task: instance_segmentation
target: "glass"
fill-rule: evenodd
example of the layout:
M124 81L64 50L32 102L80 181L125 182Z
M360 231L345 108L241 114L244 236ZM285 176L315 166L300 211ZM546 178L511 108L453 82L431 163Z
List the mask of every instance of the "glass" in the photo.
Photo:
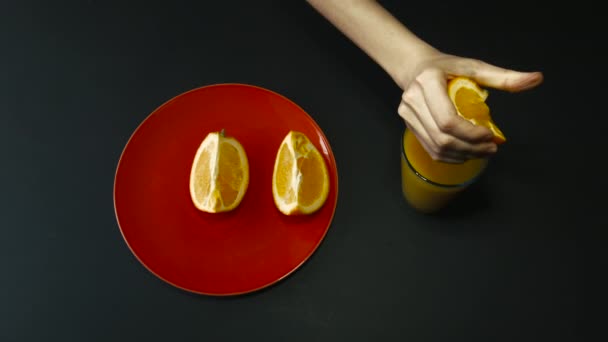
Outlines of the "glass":
M432 159L411 131L406 128L403 134L401 160L402 190L405 198L410 205L417 210L424 213L434 213L446 206L452 199L476 180L487 166L488 159L474 159L458 164L440 162Z

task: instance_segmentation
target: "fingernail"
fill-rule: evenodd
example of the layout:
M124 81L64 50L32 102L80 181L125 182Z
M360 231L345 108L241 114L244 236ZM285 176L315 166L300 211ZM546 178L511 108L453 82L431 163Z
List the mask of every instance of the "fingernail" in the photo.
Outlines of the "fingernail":
M527 75L527 77L523 78L524 79L520 81L520 83L516 85L516 88L520 90L526 90L531 88L541 83L543 78L542 74L537 72L532 72Z

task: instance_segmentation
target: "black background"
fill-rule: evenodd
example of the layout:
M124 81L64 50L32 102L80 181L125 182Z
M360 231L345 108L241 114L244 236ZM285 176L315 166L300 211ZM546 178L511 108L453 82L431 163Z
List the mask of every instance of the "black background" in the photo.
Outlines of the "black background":
M597 42L592 36L600 23L588 15L582 24L572 24L582 16L565 8L533 8L526 4L388 1L382 2L415 33L442 51L481 59L507 68L544 71L545 83L533 90L518 95L491 90L489 102L494 118L508 138L482 178L439 216L422 216L409 208L400 194L399 143L404 125L396 113L401 91L380 68L303 1L27 1L12 1L0 3L0 83L2 166L2 236L0 240L0 340L5 341L203 341L371 341L573 341L583 336L578 321L582 300L578 264L581 235L602 226L605 180L597 162L604 156L605 109L600 104L605 89ZM310 260L290 277L263 291L238 297L218 298L193 295L163 283L138 263L122 239L114 215L112 192L114 172L122 149L136 126L160 104L182 92L204 85L227 82L250 83L277 91L304 107L323 129L335 153L339 174L340 194L334 221L323 243Z

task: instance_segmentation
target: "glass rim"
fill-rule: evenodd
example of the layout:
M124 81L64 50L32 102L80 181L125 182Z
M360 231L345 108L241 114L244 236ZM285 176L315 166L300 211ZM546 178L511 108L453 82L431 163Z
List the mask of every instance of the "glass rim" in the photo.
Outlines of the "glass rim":
M413 166L409 160L405 151L405 147L404 142L405 134L408 130L407 128L403 131L403 135L401 137L401 153L408 166L414 173L417 177L427 183L438 187L445 188L463 188L473 183L481 176L482 172L485 168L485 164L479 171L475 176L466 181L461 183L451 184L438 183L427 178L417 171Z

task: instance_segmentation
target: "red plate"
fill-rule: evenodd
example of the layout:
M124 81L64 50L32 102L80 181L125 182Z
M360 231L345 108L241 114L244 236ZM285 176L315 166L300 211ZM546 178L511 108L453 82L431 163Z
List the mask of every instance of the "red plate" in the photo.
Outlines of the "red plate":
M300 107L281 95L259 87L239 84L222 84L198 88L177 96L156 109L135 131L124 148L116 170L114 189L114 203L117 220L125 241L138 260L150 271L161 279L181 289L201 294L219 296L242 294L258 290L280 281L301 266L318 248L328 230L335 211L338 187L336 163L328 141L314 120ZM241 205L231 212L218 214L203 213L194 207L189 194L189 176L193 159L199 145L209 132L222 130L241 141L248 157L250 168L250 183ZM323 155L330 172L330 193L325 205L313 215L298 217L286 217L274 205L271 187L274 160L280 144L289 130L297 130L306 134Z

